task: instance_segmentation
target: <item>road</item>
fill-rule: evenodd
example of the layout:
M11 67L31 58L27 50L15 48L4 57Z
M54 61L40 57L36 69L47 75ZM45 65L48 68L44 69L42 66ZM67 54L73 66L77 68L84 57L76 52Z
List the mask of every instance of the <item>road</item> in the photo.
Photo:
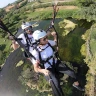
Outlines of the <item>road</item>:
M23 85L21 85L21 84L18 80L18 76L20 75L22 67L21 69L21 67L17 67L16 69L16 65L20 60L24 59L22 57L22 53L20 49L20 48L11 53L7 59L6 60L1 72L0 73L0 96L25 96L21 94L21 92Z

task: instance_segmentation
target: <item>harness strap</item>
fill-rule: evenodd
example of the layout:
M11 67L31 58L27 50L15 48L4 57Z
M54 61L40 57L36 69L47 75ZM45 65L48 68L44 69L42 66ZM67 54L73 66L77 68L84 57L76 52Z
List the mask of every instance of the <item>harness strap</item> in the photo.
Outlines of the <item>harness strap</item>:
M42 49L40 48L42 47L39 47L43 52L47 47L49 47L48 45L46 48Z
M49 62L50 59L54 57L52 56L48 57L46 60L42 60L43 63Z
M51 46L51 45L48 41L48 45L52 48L53 52L55 52L55 48L54 50L53 46Z
M25 38L27 43L26 46L26 48L29 52L29 43L28 40L29 42L28 38L29 40L27 33L24 33Z
M31 40L30 42L30 38L29 38L27 33L24 33L24 35L26 39L27 45L33 47L33 44ZM33 38L33 37L32 36L32 38Z
M45 68L44 67L44 64L47 63L52 67L51 62L50 64L49 60L54 57L52 56L48 57L46 60L42 60L40 50L39 53L39 57L41 64L40 62L41 67Z
M35 61L36 59L29 51L29 47L30 45L28 44L32 44L30 40L27 33L24 33L25 38L27 43L26 46L25 46L28 57L32 57ZM34 45L30 46L32 47Z
M54 53L54 48L51 46L51 44L48 42L48 46L44 49L42 51L39 51L37 47L36 50L39 53L39 58L41 63L40 65L41 67L44 68L44 64L47 63L53 68L54 67L55 68L55 60L53 55L49 57L46 60L42 60L41 53L43 51L50 46L52 49ZM53 65L49 61L51 58L53 58ZM42 49L39 47L40 49ZM54 66L53 65L54 65Z

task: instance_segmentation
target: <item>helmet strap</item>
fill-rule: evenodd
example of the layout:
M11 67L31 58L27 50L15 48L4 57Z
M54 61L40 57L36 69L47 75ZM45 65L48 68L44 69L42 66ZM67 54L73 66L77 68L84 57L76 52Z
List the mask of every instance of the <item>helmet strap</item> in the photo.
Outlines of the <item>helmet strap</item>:
M40 39L38 40L36 40L36 44L40 44Z

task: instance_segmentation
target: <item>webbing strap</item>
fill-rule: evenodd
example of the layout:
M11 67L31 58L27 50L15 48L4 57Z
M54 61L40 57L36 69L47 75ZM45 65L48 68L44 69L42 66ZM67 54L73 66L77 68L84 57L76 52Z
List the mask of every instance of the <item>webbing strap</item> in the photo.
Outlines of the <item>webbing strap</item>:
M29 40L27 33L24 33L25 38L27 43L26 46L26 48L29 52L29 45L30 47L28 40L29 42L28 38Z
M41 53L43 51L50 46L54 52L54 49L48 41L48 46L44 49L41 51L40 51L36 48L37 51L39 55L40 63L41 61L41 65L44 69L44 64L48 62L49 65L53 68L52 64L48 61L52 58L53 58L53 63L54 67L55 67L54 63L55 65L55 60L53 55L49 57L45 60L42 60ZM40 48L40 47L39 46L39 48Z
M29 51L29 49L30 45L28 44L32 44L29 38L27 33L24 33L24 35L26 39L27 45L25 46L27 53L28 57L32 57L35 61L36 59ZM31 45L31 47L32 47L32 46Z
M42 60L43 64L44 63L48 62L49 64L49 60L54 57L52 56L48 57L46 60Z

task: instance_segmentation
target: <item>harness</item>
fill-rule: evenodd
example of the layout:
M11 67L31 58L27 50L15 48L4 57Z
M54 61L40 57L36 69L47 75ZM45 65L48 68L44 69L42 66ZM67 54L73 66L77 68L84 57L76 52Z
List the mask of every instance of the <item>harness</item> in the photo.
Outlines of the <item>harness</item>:
M41 53L43 51L49 47L51 47L54 53L55 52L54 48L51 46L51 44L48 42L48 46L44 49L42 51L39 51L37 47L36 50L38 53L39 54L39 59L40 59L40 66L41 68L46 68L44 66L45 63L47 63L53 68L55 67L55 55L51 55L50 57L46 58L46 60L42 60ZM50 59L53 59L53 65L51 65L51 63L49 62ZM39 48L41 48L39 47ZM54 65L54 66L53 65Z
M24 33L25 39L26 39L26 43L28 43L25 45L26 52L24 51L24 57L31 57L35 59L35 57L29 52L29 47L31 46L32 48L34 44L32 44L32 39L29 38L27 33ZM26 53L27 52L27 53Z
M27 44L26 43L26 48L29 52L29 48L30 46L33 47L32 41L33 40L29 38L27 33L24 33L24 34Z

